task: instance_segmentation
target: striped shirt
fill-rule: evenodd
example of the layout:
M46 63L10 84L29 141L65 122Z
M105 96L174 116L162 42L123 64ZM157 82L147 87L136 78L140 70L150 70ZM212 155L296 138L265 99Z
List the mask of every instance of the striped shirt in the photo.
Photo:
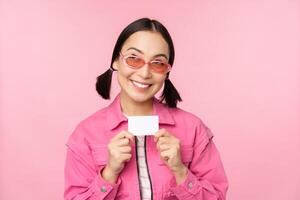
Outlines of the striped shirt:
M136 136L137 140L136 144L137 146L137 162L139 174L140 190L142 198L141 200L151 200L152 191L151 190L151 185L148 172L148 167L146 163L146 158L145 151L146 153L145 144L145 136ZM126 118L127 116L124 112L123 114Z
M142 200L151 200L151 192L152 194L151 188L147 166L146 162L145 149L145 136L136 136L137 140L137 152L138 164L139 176L140 186L140 190L142 194Z

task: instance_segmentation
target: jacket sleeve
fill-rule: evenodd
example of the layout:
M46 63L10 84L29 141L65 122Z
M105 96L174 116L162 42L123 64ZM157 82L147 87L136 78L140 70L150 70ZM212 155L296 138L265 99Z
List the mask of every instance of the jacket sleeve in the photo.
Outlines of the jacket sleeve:
M193 157L188 170L187 177L181 184L177 185L174 177L170 184L171 191L174 193L179 200L225 200L228 187L228 182L220 156L218 151L212 139L213 135L209 128L205 126L201 120L197 127L195 140Z
M66 144L67 148L66 158L64 171L65 177L64 200L114 200L121 182L119 178L116 184L111 184L102 178L100 174L101 170L104 169L105 165L99 166L95 166L92 156L87 143L85 140L86 130L81 123L78 125Z

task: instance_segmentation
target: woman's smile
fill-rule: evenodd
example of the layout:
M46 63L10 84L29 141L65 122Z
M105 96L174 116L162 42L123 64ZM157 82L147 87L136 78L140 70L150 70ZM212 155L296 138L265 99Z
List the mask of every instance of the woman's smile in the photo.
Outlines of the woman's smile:
M145 91L153 85L151 84L149 84L135 81L131 80L133 86L140 91Z

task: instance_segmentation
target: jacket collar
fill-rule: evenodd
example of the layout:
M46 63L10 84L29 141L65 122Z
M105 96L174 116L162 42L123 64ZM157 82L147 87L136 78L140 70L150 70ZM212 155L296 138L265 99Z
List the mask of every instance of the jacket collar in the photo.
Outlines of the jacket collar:
M120 92L115 98L111 104L107 107L107 123L110 130L111 130L115 129L118 125L125 121L127 121L127 119L123 114L121 109L120 98ZM159 100L155 97L153 97L153 115L158 115L159 117L159 124L164 124L175 125L175 122L173 117L169 109L174 109L168 107L164 104L159 102Z

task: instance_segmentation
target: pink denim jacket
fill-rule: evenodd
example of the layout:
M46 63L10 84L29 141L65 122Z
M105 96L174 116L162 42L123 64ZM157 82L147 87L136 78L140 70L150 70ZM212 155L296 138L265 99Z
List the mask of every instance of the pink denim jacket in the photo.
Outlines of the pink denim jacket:
M154 96L153 107L153 114L159 115L159 129L164 128L181 140L181 152L182 162L189 168L186 180L178 186L176 183L175 178L168 168L160 158L153 136L146 136L145 144L146 146L146 156L151 185L153 200L184 200L225 200L228 187L228 182L220 157L219 153L212 139L213 135L209 128L196 116L179 108L170 108L160 102ZM108 106L94 113L79 123L68 139L67 144L67 151L65 167L65 179L64 200L110 200L114 199L131 200L141 200L140 195L135 143L133 144L131 160L126 164L117 181L115 184L110 184L101 177L100 172L105 166L108 160L108 152L107 145L110 139L121 131L127 129L127 119L122 113L120 102L120 95L119 93L112 103Z

